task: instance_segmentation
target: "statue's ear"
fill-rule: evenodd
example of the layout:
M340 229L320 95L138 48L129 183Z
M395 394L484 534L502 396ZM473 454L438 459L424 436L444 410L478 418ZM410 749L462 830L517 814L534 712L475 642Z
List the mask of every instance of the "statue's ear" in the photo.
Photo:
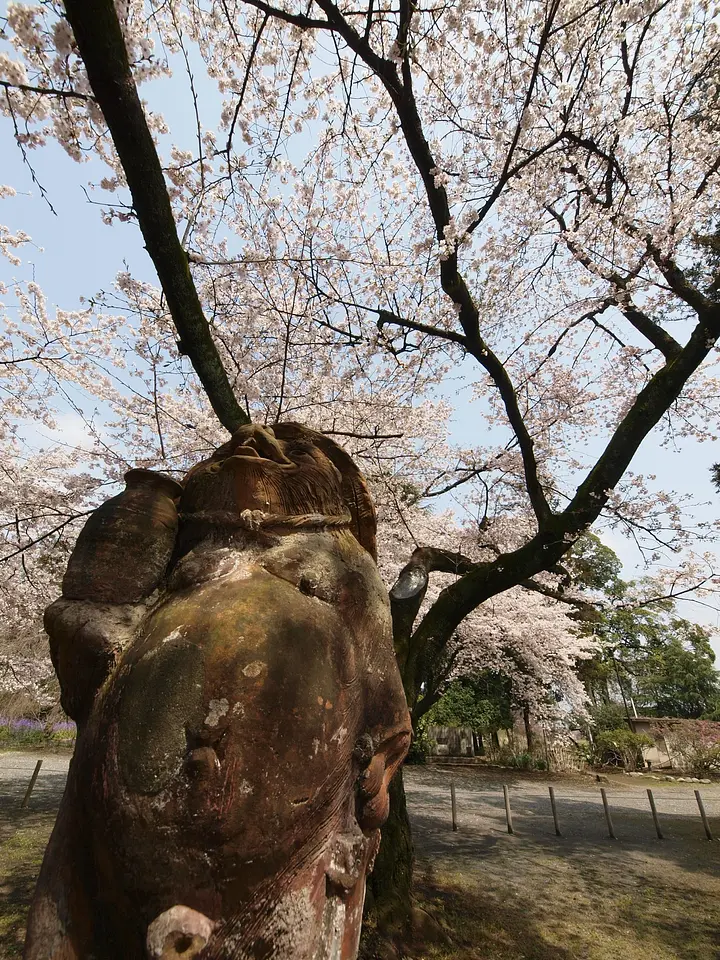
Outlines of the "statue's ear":
M351 531L360 544L377 561L376 532L377 525L375 509L364 478L354 461L346 451L327 436L296 423L281 423L273 426L274 435L279 439L291 441L302 439L313 443L327 457L340 473L342 480L342 495L352 518Z

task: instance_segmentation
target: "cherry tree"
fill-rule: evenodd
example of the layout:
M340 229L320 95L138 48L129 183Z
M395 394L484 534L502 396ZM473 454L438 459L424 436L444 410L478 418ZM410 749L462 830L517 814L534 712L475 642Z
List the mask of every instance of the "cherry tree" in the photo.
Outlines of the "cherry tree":
M1 106L26 157L53 137L78 161L91 150L108 164L106 218L137 221L163 292L123 273L113 294L94 301L63 342L108 323L97 345L108 380L80 386L129 417L111 427L120 447L98 436L92 456L180 465L189 448L218 430L212 416L229 429L251 418L301 417L347 438L354 453L364 449L377 492L402 514L402 497L458 496L480 531L508 517L516 532L476 558L421 543L393 589L397 650L409 702L414 708L429 664L443 663L463 622L491 599L554 570L580 534L603 516L655 550L689 538L677 500L628 470L641 443L655 428L669 439L712 439L717 413L716 344L720 331L716 262L700 239L717 228L718 20L713 5L703 0L648 0L599 4L562 0L424 6L404 0L395 4L234 0L205 4L66 0L66 5L9 6L10 53L0 55ZM485 429L469 450L449 451L431 411L412 405L461 361L483 410ZM183 70L195 140L176 145L152 99L153 80L178 65ZM53 384L96 379L72 353L53 364ZM222 102L215 128L200 110L209 82ZM448 577L431 603L422 605L438 573ZM431 428L431 442L419 452L420 427ZM121 362L131 365L121 384L116 381ZM11 354L25 334L11 336Z
M549 720L567 716L569 710L583 716L588 698L578 674L578 664L599 652L599 643L590 633L581 630L577 617L579 609L586 615L593 607L593 596L573 584L565 591L558 574L545 574L524 586L515 586L481 605L462 621L442 655L423 664L422 694L415 704L412 715L414 724L432 708L453 680L487 670L502 674L509 679L513 701L531 716ZM459 565L471 565L494 553L508 518L481 532L471 526L459 527L453 513L435 514L415 506L403 509L399 519L396 509L381 511L379 531L380 570L395 599L396 635L401 633L404 582L408 577L406 558L412 554L416 565L411 568L413 578L422 573L419 565L429 552L418 544L429 544ZM417 617L422 617L433 605L444 587L451 583L455 575L443 571L430 578ZM523 528L518 518L514 526Z

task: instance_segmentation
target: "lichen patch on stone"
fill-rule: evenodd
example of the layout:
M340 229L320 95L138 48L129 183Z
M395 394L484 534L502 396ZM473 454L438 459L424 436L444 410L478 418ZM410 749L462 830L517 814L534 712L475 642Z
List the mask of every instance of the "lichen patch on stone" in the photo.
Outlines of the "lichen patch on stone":
M254 678L260 675L266 667L265 663L261 661L252 661L243 668L242 673L247 677Z
M229 701L225 698L217 700L211 700L209 704L209 712L205 720L207 726L215 727L221 718L229 712Z
M184 629L185 625L183 624L176 628L163 639L161 643L165 644L174 640L181 639L184 637Z

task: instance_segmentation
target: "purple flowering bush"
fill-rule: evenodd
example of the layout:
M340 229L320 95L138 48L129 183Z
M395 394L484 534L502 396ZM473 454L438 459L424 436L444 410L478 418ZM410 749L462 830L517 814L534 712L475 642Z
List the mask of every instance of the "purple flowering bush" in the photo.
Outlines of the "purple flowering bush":
M21 717L6 717L0 716L0 748L5 747L39 745L73 745L76 733L75 724L69 721L57 722L44 722L40 720Z

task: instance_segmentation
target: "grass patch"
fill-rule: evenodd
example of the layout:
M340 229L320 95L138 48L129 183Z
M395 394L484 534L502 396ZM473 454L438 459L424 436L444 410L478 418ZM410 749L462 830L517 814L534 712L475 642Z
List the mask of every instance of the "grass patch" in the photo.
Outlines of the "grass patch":
M55 820L55 813L31 815L10 823L2 823L0 835L0 960L13 960L21 958L28 910L45 849Z
M705 878L671 875L665 885L656 876L646 882L635 875L631 891L623 884L618 888L609 874L603 882L596 874L590 887L579 882L570 870L559 876L549 870L542 886L531 884L526 888L483 882L480 870L475 875L425 861L418 866L415 885L416 903L428 913L448 939L420 936L404 947L403 955L421 960L679 960L717 960L720 913L716 882L712 891ZM364 932L360 960L390 960L392 953L372 923Z

